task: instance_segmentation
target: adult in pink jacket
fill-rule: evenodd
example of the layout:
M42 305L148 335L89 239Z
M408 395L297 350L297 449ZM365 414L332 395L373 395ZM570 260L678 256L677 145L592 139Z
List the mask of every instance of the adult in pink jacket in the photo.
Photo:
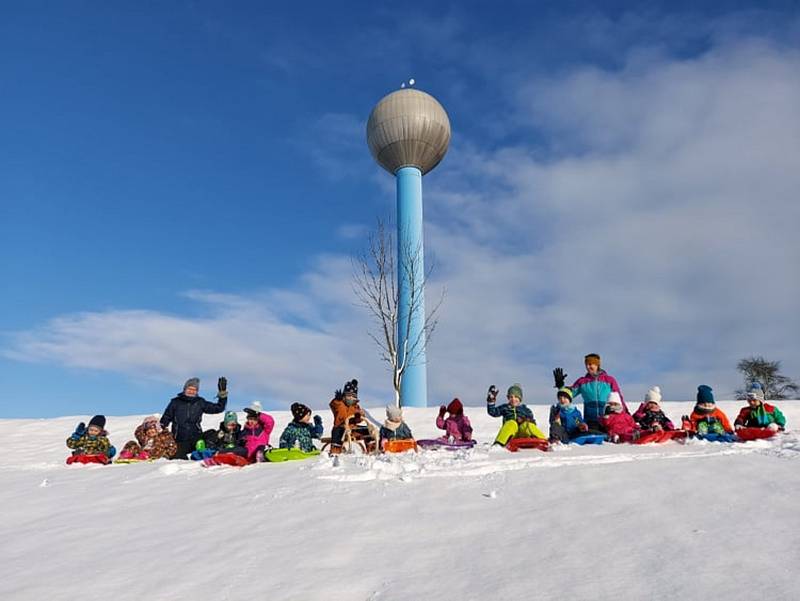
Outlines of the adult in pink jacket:
M240 432L239 440L239 444L247 449L247 459L252 462L259 462L264 461L264 452L269 446L269 438L274 426L274 419L269 415L261 411L261 404L256 400L250 407L245 409L246 417L246 421Z
M601 419L605 413L605 406L610 393L617 392L622 400L622 394L616 379L601 368L601 360L599 355L595 353L589 353L584 359L586 374L574 382L570 387L573 394L573 399L577 401L577 396L582 396L584 405L584 418L591 429L598 429L601 425ZM557 368L553 371L555 382L555 387L559 389L564 386L567 375L561 368ZM624 414L629 412L623 398L622 405Z
M633 418L628 412L624 411L620 395L616 392L611 392L606 401L606 413L601 419L601 425L606 432L609 441L614 443L623 442L631 442L634 438L635 432L637 428Z

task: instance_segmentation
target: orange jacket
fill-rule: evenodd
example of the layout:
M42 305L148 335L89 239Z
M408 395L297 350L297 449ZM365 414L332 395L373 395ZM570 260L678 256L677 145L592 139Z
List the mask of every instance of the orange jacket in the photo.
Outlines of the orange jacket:
M707 417L715 418L719 420L724 428L725 432L732 433L733 429L726 415L718 408L716 406L712 412L705 414L693 411L690 417L693 432L697 430L697 423Z
M333 413L334 421L333 427L339 427L345 425L345 423L357 413L363 417L364 413L358 402L350 406L345 403L343 399L333 398L330 403L330 407Z

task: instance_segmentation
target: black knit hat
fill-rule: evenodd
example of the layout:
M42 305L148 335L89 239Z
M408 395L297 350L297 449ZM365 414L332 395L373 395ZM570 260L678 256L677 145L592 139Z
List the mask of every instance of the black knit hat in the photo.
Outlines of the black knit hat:
M354 379L345 383L343 391L344 395L351 394L357 397L358 395L358 383L357 379Z
M89 427L96 426L102 430L105 428L106 421L106 417L102 415L95 415L90 421L88 425Z
M290 409L292 414L295 421L299 422L307 415L311 413L311 409L300 403L296 402L291 405Z

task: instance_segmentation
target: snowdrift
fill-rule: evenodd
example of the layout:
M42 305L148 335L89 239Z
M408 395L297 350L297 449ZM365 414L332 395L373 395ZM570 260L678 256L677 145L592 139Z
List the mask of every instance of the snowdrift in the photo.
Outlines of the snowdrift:
M774 439L727 445L697 441L638 446L560 447L548 453L532 450L514 454L484 445L457 451L427 451L379 457L343 456L335 463L325 455L305 461L203 469L198 463L164 461L126 465L65 466L65 440L82 416L42 420L0 420L0 529L2 533L0 595L13 600L70 599L137 600L212 598L289 600L341 598L369 600L539 598L594 599L797 599L800 595L793 573L800 558L800 518L796 510L800 493L800 440L794 426L800 423L800 402L781 402L790 431ZM406 418L417 438L434 438L436 409L406 409ZM490 442L500 424L480 407L467 407L478 441ZM121 448L143 416L107 417L111 442ZM692 403L664 403L665 412L676 421L691 410ZM273 444L290 418L288 412L270 412L276 419ZM743 402L722 402L718 404L732 419ZM547 407L532 407L541 424L546 421ZM214 427L220 416L207 416L203 426ZM321 411L329 431L329 412ZM379 419L383 409L370 410Z

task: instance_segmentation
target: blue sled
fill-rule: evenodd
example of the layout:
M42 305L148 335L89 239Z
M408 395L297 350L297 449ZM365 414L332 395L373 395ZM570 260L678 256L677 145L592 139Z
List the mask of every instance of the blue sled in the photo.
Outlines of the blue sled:
M697 438L701 440L706 440L711 442L715 442L732 443L737 441L735 434L725 433L721 434L715 433L709 433L702 435L696 435Z
M581 445L593 444L597 445L602 444L605 440L605 435L601 434L591 434L587 435L584 435L573 438L570 439L570 443Z

